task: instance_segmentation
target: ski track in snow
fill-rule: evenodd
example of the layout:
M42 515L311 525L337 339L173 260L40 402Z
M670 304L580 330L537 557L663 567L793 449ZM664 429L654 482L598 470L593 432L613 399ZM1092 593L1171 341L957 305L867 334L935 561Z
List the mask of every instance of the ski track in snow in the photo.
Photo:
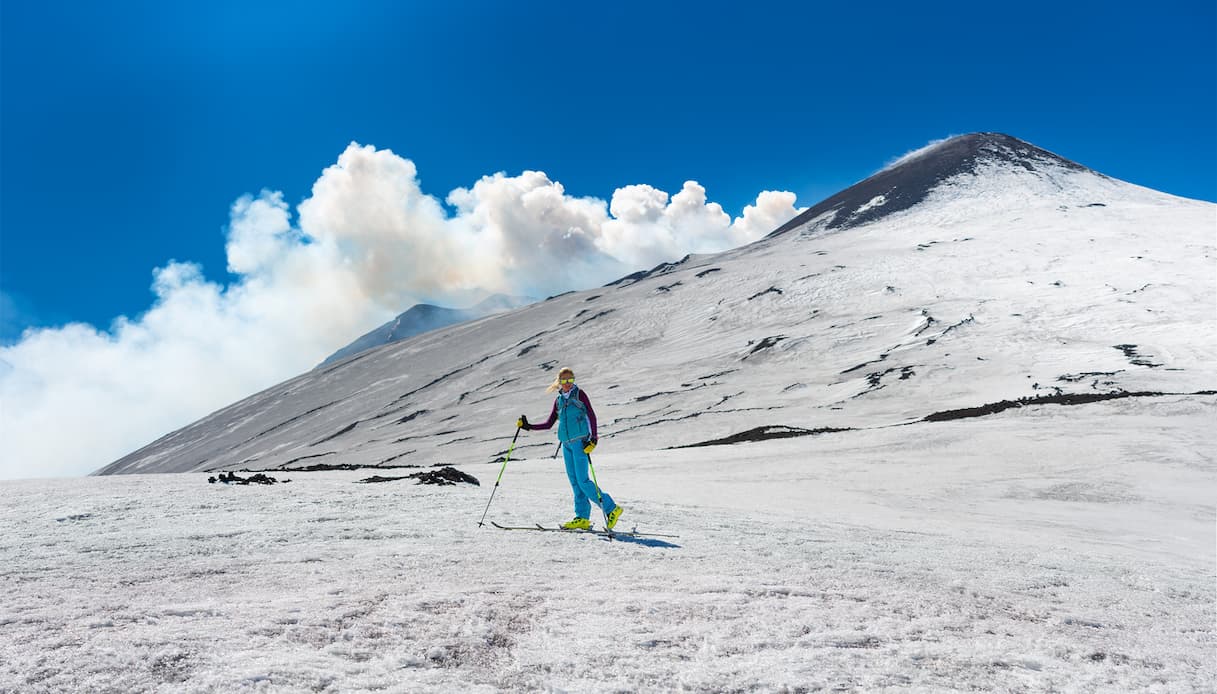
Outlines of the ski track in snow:
M483 486L432 487L407 483L355 484L367 471L292 474L293 482L269 487L209 485L200 473L5 483L0 542L0 692L416 691L1211 691L1214 681L1214 589L1213 436L1200 423L1211 420L1215 401L1181 398L1165 403L1108 402L1070 409L1048 406L971 421L922 425L919 438L894 429L690 450L596 456L601 481L627 509L621 526L680 535L672 539L626 540L477 528L500 466L463 465ZM569 493L560 465L542 458L510 462L487 519L510 523L555 522L568 518ZM1111 431L1138 430L1136 450Z

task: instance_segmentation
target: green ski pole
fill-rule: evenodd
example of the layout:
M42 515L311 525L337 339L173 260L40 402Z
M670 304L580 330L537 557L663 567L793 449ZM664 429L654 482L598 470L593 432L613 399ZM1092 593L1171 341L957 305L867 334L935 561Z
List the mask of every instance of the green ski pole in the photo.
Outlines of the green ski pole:
M587 454L589 468L597 494L597 501L601 508L605 521L605 530L611 537L612 531L608 526L608 518L607 511L604 507L602 497L592 462L590 454Z
M504 460L494 487L486 508L481 519L478 524L479 528L483 526L483 523L496 491L500 483L507 464L513 450L521 428L518 427Z

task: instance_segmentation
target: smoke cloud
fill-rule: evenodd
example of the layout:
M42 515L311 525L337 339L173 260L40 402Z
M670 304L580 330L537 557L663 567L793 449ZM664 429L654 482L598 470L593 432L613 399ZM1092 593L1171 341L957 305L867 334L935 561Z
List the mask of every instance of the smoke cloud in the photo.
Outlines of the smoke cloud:
M0 478L28 478L87 474L166 433L254 392L305 371L348 342L421 300L461 307L472 297L496 292L537 297L600 285L639 269L675 260L690 252L722 251L757 239L799 213L793 193L765 191L734 220L692 180L674 196L648 185L629 185L615 191L610 200L572 196L543 172L497 173L449 193L443 203L421 190L414 163L389 151L353 143L321 175L294 215L281 193L267 190L240 198L231 206L226 245L228 269L238 279L224 286L208 280L197 264L173 261L153 272L151 309L134 320L120 316L106 331L82 324L27 331L16 345L0 348Z

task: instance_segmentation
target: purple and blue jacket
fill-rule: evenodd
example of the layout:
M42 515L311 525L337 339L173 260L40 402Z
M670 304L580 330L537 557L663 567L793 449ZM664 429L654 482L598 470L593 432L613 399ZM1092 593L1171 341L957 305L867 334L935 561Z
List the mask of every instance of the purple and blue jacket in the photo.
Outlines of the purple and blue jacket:
M549 430L556 422L558 425L558 437L562 443L586 439L597 440L597 419L589 398L578 386L574 386L568 395L560 395L556 398L547 421L542 424L529 423L528 430Z

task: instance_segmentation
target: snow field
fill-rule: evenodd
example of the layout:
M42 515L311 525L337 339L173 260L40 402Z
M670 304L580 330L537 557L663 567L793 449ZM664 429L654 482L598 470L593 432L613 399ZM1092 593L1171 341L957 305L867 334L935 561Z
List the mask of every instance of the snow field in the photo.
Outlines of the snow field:
M464 465L483 486L430 487L405 482L354 484L373 471L296 474L290 484L269 487L209 485L199 473L5 483L0 542L0 692L387 691L1119 691L1190 692L1212 690L1214 682L1214 536L1212 435L1199 425L1214 413L1209 400L1119 401L1070 408L1047 406L975 420L711 448L595 456L599 478L627 509L621 526L679 534L680 538L622 540L476 527L500 466ZM487 520L554 523L569 518L569 492L559 462L542 457L509 463Z

